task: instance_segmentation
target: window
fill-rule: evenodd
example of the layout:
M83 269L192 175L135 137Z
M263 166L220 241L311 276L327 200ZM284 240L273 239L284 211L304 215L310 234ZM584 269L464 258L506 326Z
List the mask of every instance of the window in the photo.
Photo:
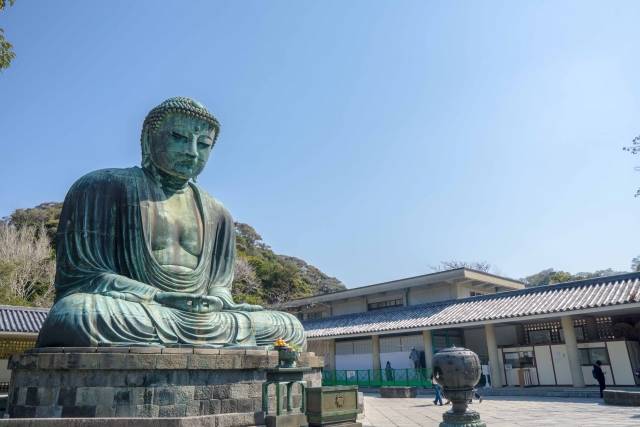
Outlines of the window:
M596 348L583 348L579 349L579 354L581 365L585 366L589 366L594 364L597 360L601 361L603 365L610 365L609 356L606 347L600 347Z
M542 323L528 324L524 325L524 344L553 344L562 343L560 322L546 322Z
M395 299L376 302L368 303L368 309L369 311L387 308L392 307L402 306L403 304L403 300L402 298L399 298Z
M475 296L479 296L484 295L487 293L475 291L470 291L470 295L471 297Z
M504 352L504 364L509 365L513 368L531 368L535 367L535 359L534 355L532 351L523 351L519 352Z
M595 319L597 334L597 338L603 340L610 339L614 339L615 335L613 332L613 326L612 328L613 323L611 317L599 317Z

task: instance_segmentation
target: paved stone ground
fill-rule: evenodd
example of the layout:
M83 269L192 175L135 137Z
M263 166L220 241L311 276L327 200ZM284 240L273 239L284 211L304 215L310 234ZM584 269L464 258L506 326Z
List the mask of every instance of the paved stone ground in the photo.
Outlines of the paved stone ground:
M547 427L566 426L595 427L623 427L640 426L640 407L625 407L604 405L600 399L574 398L515 397L488 397L479 405L475 400L471 408L480 412L483 420L487 423L487 427L534 427L543 426ZM361 421L364 427L417 426L438 426L442 418L442 413L450 408L450 406L433 406L432 397L427 396L410 399L383 399L373 395L365 395L365 416Z

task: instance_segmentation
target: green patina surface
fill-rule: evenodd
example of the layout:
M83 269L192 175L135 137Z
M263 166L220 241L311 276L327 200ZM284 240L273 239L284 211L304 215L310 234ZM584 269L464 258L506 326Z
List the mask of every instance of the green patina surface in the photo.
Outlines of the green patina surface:
M72 186L65 199L57 234L56 300L38 338L38 347L65 346L128 345L267 346L279 337L305 348L304 329L299 321L288 313L266 310L259 306L234 302L231 295L235 254L234 224L229 212L194 182L205 167L219 131L219 123L200 103L188 98L171 98L152 110L145 120L142 132L142 167L98 170L85 175Z

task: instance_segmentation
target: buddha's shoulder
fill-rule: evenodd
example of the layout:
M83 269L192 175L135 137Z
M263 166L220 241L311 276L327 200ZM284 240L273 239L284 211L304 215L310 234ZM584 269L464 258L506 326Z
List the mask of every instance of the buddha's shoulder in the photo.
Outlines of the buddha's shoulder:
M129 168L111 168L96 170L88 173L81 177L73 184L72 189L77 189L89 187L115 187L129 184L142 174L141 169L137 167L133 167Z
M220 213L230 218L231 220L231 214L219 200L215 198L206 191L199 186L197 186L198 192L203 203L205 203L210 209Z

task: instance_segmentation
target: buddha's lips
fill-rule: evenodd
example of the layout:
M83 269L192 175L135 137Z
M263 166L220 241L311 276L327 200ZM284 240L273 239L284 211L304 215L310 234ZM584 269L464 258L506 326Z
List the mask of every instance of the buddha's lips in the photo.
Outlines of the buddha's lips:
M196 166L197 162L195 160L185 159L186 160L181 160L175 163L175 165L180 167L192 169Z

